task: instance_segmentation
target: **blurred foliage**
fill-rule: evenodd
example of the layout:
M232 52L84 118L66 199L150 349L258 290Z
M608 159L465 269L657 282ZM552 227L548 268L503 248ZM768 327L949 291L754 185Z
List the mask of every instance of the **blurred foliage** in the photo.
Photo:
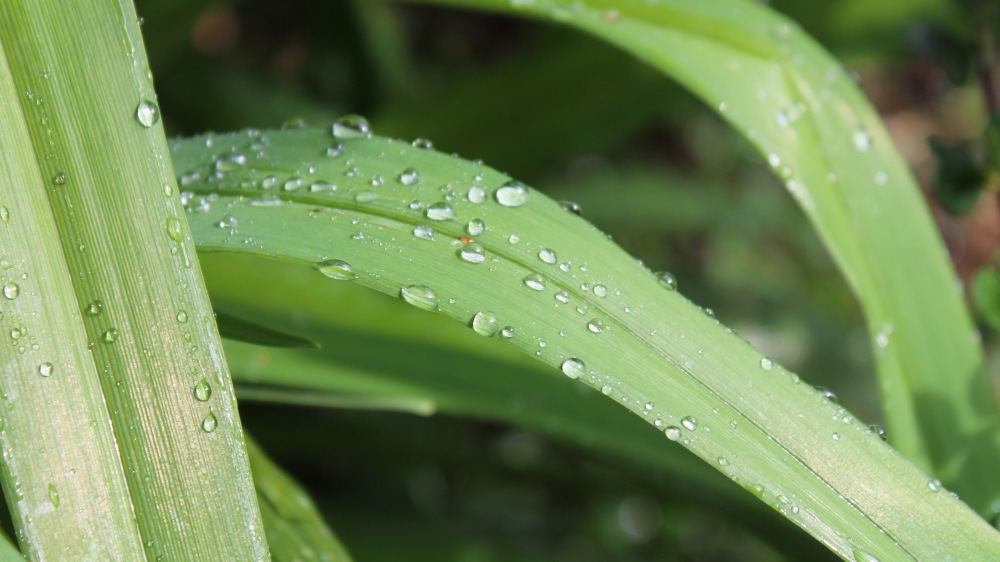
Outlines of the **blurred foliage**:
M689 94L615 48L571 31L497 16L357 0L246 0L242 2L137 0L165 124L172 135L281 125L293 117L320 124L348 111L368 115L379 135L431 139L437 149L484 161L560 199L578 202L584 216L653 269L674 272L685 295L708 308L756 346L812 383L834 389L848 408L867 423L880 422L867 335L856 303L793 200L746 143ZM500 560L818 560L833 557L824 548L797 551L782 542L810 545L812 540L789 525L769 530L735 518L708 491L641 471L611 472L611 462L540 435L442 416L423 418L397 413L307 409L244 404L244 422L268 453L306 486L357 561L400 559L469 562ZM985 128L981 98L974 87L969 59L974 32L967 12L944 0L773 0L773 7L788 14L854 70L929 192L934 161L924 142L931 133L953 143L978 139ZM946 210L974 210L963 189L974 183L963 154L937 150L949 193L934 190ZM985 319L996 327L1000 285L992 272L972 287ZM243 339L281 337L239 325ZM972 228L943 218L943 225L977 237Z

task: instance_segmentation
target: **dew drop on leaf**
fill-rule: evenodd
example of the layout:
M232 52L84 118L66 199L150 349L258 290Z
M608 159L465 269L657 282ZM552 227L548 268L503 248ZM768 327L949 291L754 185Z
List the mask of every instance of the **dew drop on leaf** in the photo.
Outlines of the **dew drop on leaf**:
M856 150L861 153L867 152L871 147L871 138L869 132L865 129L862 128L855 131L852 136L853 145Z
M379 195L373 191L365 190L355 195L355 201L359 203L368 203L379 199Z
M541 291L545 290L545 286L544 279L541 275L537 274L530 274L523 279L524 284L528 287L532 289L537 291Z
M416 226L412 234L418 238L426 240L433 241L434 239L434 232L432 228L428 226L421 225L421 226Z
M420 309L431 311L437 311L439 308L439 299L432 289L423 285L410 285L402 288L400 292L402 298L408 303Z
M763 370L768 371L773 368L773 362L769 357L765 357L760 360L760 364Z
M561 201L559 204L562 209L568 212L570 212L578 216L582 215L582 211L580 206L578 203L571 201Z
M419 174L416 169L411 167L404 170L396 174L396 179L404 185L409 186L416 184L419 180Z
M16 299L19 295L20 290L18 285L13 282L7 282L3 287L3 293L6 298L10 300Z
M54 508L58 508L60 502L57 490L53 484L48 484L48 495L51 502Z
M679 427L673 426L669 426L664 430L666 437L672 441L678 441L681 436L681 431Z
M595 318L588 322L587 327L590 332L595 333L600 333L604 331L605 327L605 323L601 319Z
M569 295L566 291L560 290L555 293L555 299L562 303L567 304L571 301Z
M882 441L887 441L887 433L885 429L878 425L870 425L869 428L871 433L878 436Z
M472 327L475 332L481 335L489 337L494 336L499 329L499 321L493 313L480 311L475 314L472 321Z
M53 178L53 182L57 185L65 185L66 181L66 174L64 173L59 173Z
M438 221L453 220L455 219L455 211L449 204L442 202L437 202L427 207L426 212L427 218Z
M205 378L203 378L195 385L193 393L196 400L203 402L207 401L210 399L212 392L211 386Z
M321 181L317 181L310 184L309 190L314 193L336 191L337 189L336 185L332 184L328 182Z
M857 549L853 549L853 557L856 562L881 562L878 558L864 551Z
M483 234L486 228L484 221L480 219L473 219L469 221L466 227L466 232L472 236L477 236Z
M694 417L688 416L689 417L684 417L681 421L682 426L690 431L696 430L697 426L697 422Z
M278 184L278 178L274 176L266 176L261 182L262 188L266 189L270 189L274 187Z
M606 384L602 386L601 391L604 395L611 395L613 392L613 388L610 384Z
M342 260L330 259L318 263L317 268L321 273L330 278L338 280L352 280L358 278L350 264Z
M287 180L283 185L283 189L286 191L295 191L301 188L305 185L305 180L299 177L294 177Z
M214 413L210 412L203 420L201 426L203 430L207 433L212 433L217 429L218 425L218 421Z
M547 248L541 250L538 255L540 259L544 262L548 264L555 264L557 260L557 256L553 250Z
M156 104L148 100L142 100L138 105L135 113L135 117L139 124L147 128L151 127L159 121L159 110Z
M181 323L186 323L188 319L188 316L185 310L179 310L176 317L178 322Z
M940 480L932 479L927 482L927 486L929 490L935 493L939 492L941 489L941 484Z
M576 358L568 358L561 365L562 372L571 379L578 379L586 373L586 365L580 360Z
M345 153L345 146L341 143L337 143L327 148L325 153L327 157L335 158L341 156Z
M676 290L677 286L677 282L675 277L671 273L667 272L659 272L655 274L658 282L660 283L660 285L670 290Z
M366 119L357 115L347 115L336 120L332 126L332 133L334 137L342 139L363 138L369 138L373 135L370 126Z
M54 370L53 364L50 362L43 362L39 367L39 374L43 377L48 377L52 375Z
M166 220L166 228L168 236L172 239L179 242L183 240L182 227L180 222L177 218L171 217Z
M95 300L88 305L84 311L87 316L94 317L98 316L102 313L103 307L103 303L99 300Z
M485 202L486 198L486 191L482 187L474 186L469 189L467 197L470 202L476 204L481 204Z
M412 142L412 146L416 148L428 149L428 150L433 148L433 143L429 140L421 138L417 138Z
M598 284L594 286L593 291L596 296L603 298L607 296L608 292L606 286Z
M119 331L115 328L110 328L103 333L103 338L106 343L112 343L116 341L119 336Z
M483 263L486 259L485 252L482 246L476 243L465 243L459 251L459 257L466 262L477 264Z
M820 396L825 399L834 404L840 405L840 401L836 394L831 390L827 388L818 386L816 388L819 392Z
M524 183L512 180L507 182L496 191L495 195L497 200L501 205L509 207L518 207L523 205L528 201L529 192Z
M513 338L515 335L515 329L511 326L507 326L501 330L501 336L507 339Z

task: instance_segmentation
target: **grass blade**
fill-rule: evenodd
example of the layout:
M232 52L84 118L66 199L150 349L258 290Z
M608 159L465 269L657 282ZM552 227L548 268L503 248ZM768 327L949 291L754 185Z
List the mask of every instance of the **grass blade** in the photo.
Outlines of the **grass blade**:
M809 217L864 308L880 377L884 412L893 445L924 470L935 473L983 515L993 514L989 505L1000 496L1000 483L993 468L1000 464L1000 421L985 372L981 348L939 237L915 182L873 109L836 60L791 21L764 6L742 0L716 0L696 3L674 0L652 4L638 0L613 0L508 2L504 0L437 0L433 3L491 10L560 22L603 38L644 60L685 85L738 130L770 162Z
M740 483L845 558L871 556L880 559L988 558L1000 552L1000 535L841 408L762 355L643 268L587 223L547 198L486 167L395 141L366 137L361 126L338 122L338 138L318 129L262 133L258 131L211 137L211 152L204 137L176 143L171 148L183 183L196 194L184 195L200 250L255 254L315 267L332 279L350 279L475 328L478 333L507 340L509 344L610 397L654 425L656 421L687 448ZM225 167L243 154L246 165Z
M136 16L131 0L69 2L19 0L0 4L0 32L39 169L43 178L76 298L86 312L83 323L111 417L146 558L180 560L262 560L268 558L233 393L211 309L178 197ZM196 389L211 385L211 395ZM130 554L120 559L141 559Z

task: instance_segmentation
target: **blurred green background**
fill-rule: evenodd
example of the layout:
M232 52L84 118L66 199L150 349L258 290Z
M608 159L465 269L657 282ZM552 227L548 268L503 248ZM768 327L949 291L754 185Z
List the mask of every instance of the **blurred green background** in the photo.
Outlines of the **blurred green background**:
M856 302L794 201L745 142L691 95L641 63L596 40L559 27L472 12L362 0L249 0L241 2L138 0L138 8L168 135L185 135L203 132L327 123L346 112L366 115L379 136L430 139L438 150L481 160L559 199L579 202L584 216L653 269L674 272L685 295L715 314L757 347L811 383L833 389L846 407L870 424L881 422L868 337ZM273 457L308 487L357 561L741 561L834 559L832 554L780 518L758 524L736 514L726 497L522 430L443 416L423 418L406 414L281 407L248 403L241 405L244 422ZM949 47L969 33L958 9L941 0L781 0L772 6L792 17L844 62L880 111L903 154L928 193L936 162L924 141L932 134L957 142L979 138L986 123L979 86L967 71L968 59ZM952 218L927 196L960 274L967 283L976 270L991 264L1000 229L995 192L988 190L968 216ZM995 349L995 334L983 329L988 350Z

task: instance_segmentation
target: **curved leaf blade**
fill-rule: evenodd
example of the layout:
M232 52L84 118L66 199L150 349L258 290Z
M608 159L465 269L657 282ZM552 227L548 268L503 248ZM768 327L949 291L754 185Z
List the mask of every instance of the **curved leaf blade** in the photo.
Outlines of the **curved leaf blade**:
M192 228L201 250L256 254L319 268L332 278L349 278L500 338L504 326L514 329L508 344L601 391L650 423L669 428L670 436L769 503L843 557L873 556L881 560L990 557L1000 552L1000 535L937 485L845 411L761 354L675 291L665 289L654 276L587 223L535 191L503 192L510 179L489 168L399 142L377 138L336 139L325 130L305 129L297 131L235 134L192 139L173 144L174 162L187 189L203 194L185 194ZM467 241L471 229L480 248ZM487 311L499 323L483 322ZM526 193L526 204L510 206ZM434 228L433 240L420 227Z

